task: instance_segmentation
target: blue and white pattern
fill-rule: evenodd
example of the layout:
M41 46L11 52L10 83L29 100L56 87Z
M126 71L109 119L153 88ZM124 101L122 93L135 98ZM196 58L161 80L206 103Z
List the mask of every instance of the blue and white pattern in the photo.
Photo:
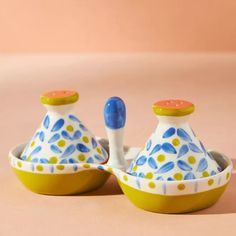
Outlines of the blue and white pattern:
M85 162L86 163L103 163L107 161L108 155L106 151L96 140L94 136L90 132L75 115L69 113L62 116L55 115L48 112L44 118L42 124L28 144L21 155L21 159L26 161L35 163L52 164L65 164Z
M132 162L127 171L130 174L134 176L140 176L146 178L160 180L166 180L170 181L177 180L187 180L211 176L215 175L221 171L221 169L214 159L209 155L203 145L194 134L191 128L187 126L183 127L177 126L179 127L166 127L165 130L157 128L156 132L149 138L144 148Z

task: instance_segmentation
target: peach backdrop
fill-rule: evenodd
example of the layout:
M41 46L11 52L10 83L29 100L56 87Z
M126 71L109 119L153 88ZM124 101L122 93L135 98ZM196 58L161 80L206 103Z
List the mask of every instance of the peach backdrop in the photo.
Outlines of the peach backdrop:
M48 1L44 0L0 0L0 52L8 53L31 52L121 52L176 51L236 51L236 0L200 0L196 1L184 0L121 0L117 1L113 0L52 0Z

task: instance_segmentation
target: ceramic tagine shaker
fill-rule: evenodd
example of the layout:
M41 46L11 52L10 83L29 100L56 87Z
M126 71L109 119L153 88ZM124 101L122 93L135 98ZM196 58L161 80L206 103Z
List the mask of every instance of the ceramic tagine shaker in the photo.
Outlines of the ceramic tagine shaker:
M47 112L39 128L25 148L21 155L21 159L28 162L47 164L68 164L84 162L85 163L105 163L108 159L108 155L105 149L97 141L94 136L76 116L74 112L74 104L78 99L79 96L77 92L71 91L51 91L43 94L40 99L42 104L47 108Z
M153 105L153 111L156 115L159 121L157 128L148 140L144 148L133 161L127 171L130 175L151 179L167 181L175 181L195 179L211 176L215 175L221 171L220 167L217 163L207 151L204 146L191 129L188 122L189 115L194 112L194 105L189 102L181 100L165 100L157 102Z

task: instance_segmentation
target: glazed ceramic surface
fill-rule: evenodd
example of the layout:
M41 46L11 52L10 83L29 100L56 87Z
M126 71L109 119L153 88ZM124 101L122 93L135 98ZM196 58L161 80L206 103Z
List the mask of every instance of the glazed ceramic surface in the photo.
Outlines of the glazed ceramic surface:
M132 175L142 177L149 179L175 181L197 179L205 177L213 176L220 172L221 168L208 152L200 140L195 135L188 122L189 115L194 111L194 106L192 103L180 100L168 100L155 103L152 109L158 118L159 123L156 129L146 143L145 147L143 149L128 168L127 172Z
M85 163L103 163L107 161L108 155L106 151L99 143L94 136L80 120L76 117L74 110L74 104L78 99L78 93L71 91L52 91L41 96L41 101L47 109L47 113L44 118L39 128L25 148L20 158L24 161L32 163L49 164L62 164ZM58 169L48 166L44 169L51 169L50 172L58 171L56 170ZM34 164L30 166L34 169Z

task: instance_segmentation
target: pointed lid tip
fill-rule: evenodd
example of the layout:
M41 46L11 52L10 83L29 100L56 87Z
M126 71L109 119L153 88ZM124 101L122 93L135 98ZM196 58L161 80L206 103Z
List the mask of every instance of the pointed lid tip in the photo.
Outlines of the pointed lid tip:
M59 90L55 91L51 91L43 93L40 97L40 100L42 104L49 105L64 105L74 103L78 100L79 96L79 95L76 91L64 90Z
M163 116L183 116L188 115L194 112L195 106L194 108L194 104L188 101L177 99L170 99L166 100L162 100L155 103L154 103L152 107L153 111L156 115Z

